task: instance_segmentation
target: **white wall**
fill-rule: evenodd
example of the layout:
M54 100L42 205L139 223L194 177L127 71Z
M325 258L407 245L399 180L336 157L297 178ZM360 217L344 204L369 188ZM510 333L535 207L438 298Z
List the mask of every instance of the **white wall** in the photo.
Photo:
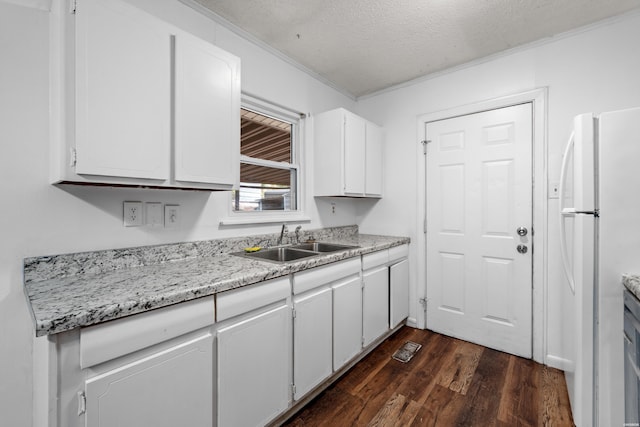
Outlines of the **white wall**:
M49 114L49 77L48 73L49 35L47 0L0 2L0 142L0 228L0 370L0 426L32 426L32 393L43 392L33 388L34 326L23 291L22 262L25 257L183 241L210 239L228 236L280 231L278 225L250 226L221 228L218 221L226 215L230 196L227 192L214 193L104 188L56 187L48 184ZM318 112L337 107L355 108L354 101L209 20L176 0L130 0L136 4L169 21L242 57L242 87L254 94L302 112ZM122 223L122 204L124 200L172 202L182 205L182 226L176 229L123 228ZM336 200L336 214L330 214L330 201L316 201L308 191L304 202L312 222L303 224L305 228L354 224L356 220L356 203L348 200Z
M640 56L637 51L640 38L640 15L635 13L580 31L499 56L361 100L358 104L358 113L384 126L386 131L385 166L385 196L373 210L358 214L361 232L410 235L415 242L417 235L416 225L417 171L416 147L423 135L416 135L417 116L544 87L548 87L548 178L550 182L558 182L562 151L571 130L573 116L586 112L600 112L627 108L640 105ZM548 201L549 222L548 237L547 316L545 320L547 335L546 356L561 358L567 356L567 349L561 339L560 328L567 324L562 316L568 314L562 304L569 296L559 261L558 221L555 213L558 209L557 198ZM415 259L415 244L411 260L416 268L424 268L424 263ZM416 295L416 269L412 269L412 295ZM414 302L411 316L415 318L418 304Z

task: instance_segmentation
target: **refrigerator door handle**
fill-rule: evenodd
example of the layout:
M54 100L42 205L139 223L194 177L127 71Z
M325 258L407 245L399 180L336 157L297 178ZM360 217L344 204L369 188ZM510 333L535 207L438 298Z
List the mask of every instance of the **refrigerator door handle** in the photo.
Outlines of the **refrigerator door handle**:
M575 214L575 209L572 208L564 209L563 204L565 193L565 187L566 175L568 167L570 154L574 145L575 137L575 132L572 131L566 146L562 162L559 191L560 217L560 237L561 255L564 273L568 281L571 292L575 295L575 283L569 260L569 254L566 240L565 219L567 217L573 217Z

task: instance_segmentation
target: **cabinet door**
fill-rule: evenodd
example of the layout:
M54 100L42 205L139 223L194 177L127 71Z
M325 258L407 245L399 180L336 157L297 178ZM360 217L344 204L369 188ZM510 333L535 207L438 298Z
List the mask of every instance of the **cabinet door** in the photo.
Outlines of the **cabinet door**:
M90 379L86 381L86 425L94 427L144 426L153 427L172 427L180 425L199 426L211 426L213 421L213 336L208 333L200 337Z
M238 58L202 40L187 34L180 33L176 35L175 46L175 180L180 181L225 185L231 188L239 181L240 99L240 62Z
M169 178L170 155L171 37L167 25L150 15L118 0L78 0L76 15L76 111L76 173L83 174L165 180Z
M393 328L399 324L408 317L409 313L409 263L406 259L390 267L390 327Z
M219 426L253 426L264 425L286 409L289 402L291 319L290 306L284 305L274 309L223 328L218 331L218 391L217 406ZM184 423L175 425L190 425Z
M382 197L383 177L383 132L379 127L369 122L366 122L366 142L365 165L365 193L367 196Z
M345 112L344 135L344 192L347 194L363 196L365 189L364 177L365 175L365 120L349 112Z
M362 289L360 276L354 278L333 286L333 367L334 371L338 370L347 362L360 352L362 345Z
M363 328L364 346L368 345L383 334L389 329L389 294L388 279L389 277L388 268L385 266L363 273L364 286L363 293Z
M294 380L295 388L294 399L298 400L332 373L332 295L330 287L301 297L294 302L295 313L294 324Z

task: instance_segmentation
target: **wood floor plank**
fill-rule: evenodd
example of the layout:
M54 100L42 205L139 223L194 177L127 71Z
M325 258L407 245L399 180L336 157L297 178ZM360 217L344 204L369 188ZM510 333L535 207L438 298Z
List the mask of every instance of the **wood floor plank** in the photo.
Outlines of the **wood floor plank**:
M569 399L563 372L553 368L541 366L541 382L542 406L537 425L540 426L558 426L562 427L569 426L574 426L573 420L571 416Z
M475 344L463 341L457 341L453 355L453 359L452 363L441 370L437 383L461 394L466 394L483 351L483 347L479 346Z
M288 426L435 426L439 427L460 426L494 426L498 427L537 426L569 427L573 425L563 373L528 360L428 331L404 327L383 343L360 363L355 366L338 381L284 424ZM408 340L422 344L422 348L409 363L402 363L391 358L392 354Z
M392 425L394 422L398 418L406 404L406 397L400 394L394 394L383 406L367 425L369 427L380 427Z
M539 402L541 366L530 360L514 356L510 356L503 389L498 412L498 420L507 423L507 425L534 426L537 424L537 415L539 412Z
M483 352L482 356L478 364L473 378L472 383L467 392L467 404L464 409L459 415L455 425L467 425L471 426L480 425L486 425L487 420L497 420L497 415L499 406L500 396L505 379L505 372L508 365L509 355L498 351L486 348Z

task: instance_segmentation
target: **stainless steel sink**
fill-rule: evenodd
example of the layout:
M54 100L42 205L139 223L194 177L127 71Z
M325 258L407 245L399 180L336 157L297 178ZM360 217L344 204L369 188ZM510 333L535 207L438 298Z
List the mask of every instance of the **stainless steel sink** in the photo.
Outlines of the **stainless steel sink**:
M282 247L280 248L276 248L264 249L257 252L249 253L244 253L238 254L251 258L256 258L269 261L280 262L288 262L318 255L318 252L313 252L295 249L290 247Z
M268 248L255 252L246 253L244 252L233 253L233 255L279 263L293 262L302 259L320 255L324 253L328 253L357 248L358 246L318 242L305 243L292 246Z
M357 246L337 244L330 243L316 242L308 243L299 244L292 246L293 248L306 250L323 253L334 252L344 250L357 248Z

